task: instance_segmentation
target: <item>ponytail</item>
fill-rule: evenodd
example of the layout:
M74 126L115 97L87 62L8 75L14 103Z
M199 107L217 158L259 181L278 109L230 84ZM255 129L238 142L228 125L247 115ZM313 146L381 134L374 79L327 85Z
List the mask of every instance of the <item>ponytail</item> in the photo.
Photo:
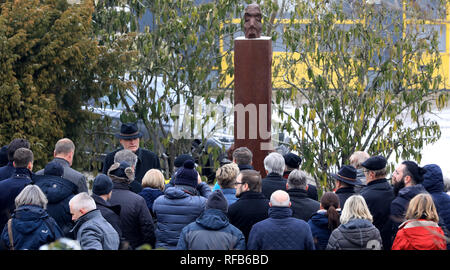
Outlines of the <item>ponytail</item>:
M330 205L328 209L327 208L328 224L328 228L332 231L337 228L340 224L340 216L336 209L333 205Z

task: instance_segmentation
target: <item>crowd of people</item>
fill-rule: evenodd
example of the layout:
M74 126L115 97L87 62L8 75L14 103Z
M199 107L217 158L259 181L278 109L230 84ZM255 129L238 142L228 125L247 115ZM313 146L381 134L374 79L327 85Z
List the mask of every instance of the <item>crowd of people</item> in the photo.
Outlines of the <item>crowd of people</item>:
M445 250L449 247L450 223L450 195L446 193L443 174L439 166L432 163L421 168L415 161L404 161L393 171L391 181L387 180L386 158L379 155L371 156L361 151L355 152L344 166L331 176L335 181L335 190L319 194L314 179L301 168L302 158L294 153L283 154L273 152L264 157L265 178L253 168L253 154L247 147L240 147L230 152L230 160L217 168L215 186L211 187L200 178L194 159L188 154L182 154L175 159L175 172L168 183L164 178L157 155L138 146L142 135L134 123L124 123L116 136L122 147L107 155L102 172L96 176L90 190L85 176L71 168L75 149L74 143L68 138L61 139L55 145L54 158L43 170L33 173L34 156L27 139L15 139L0 151L5 154L0 172L0 250L39 250L56 241L71 239L83 250L130 250L149 245L153 248L176 250L403 250Z

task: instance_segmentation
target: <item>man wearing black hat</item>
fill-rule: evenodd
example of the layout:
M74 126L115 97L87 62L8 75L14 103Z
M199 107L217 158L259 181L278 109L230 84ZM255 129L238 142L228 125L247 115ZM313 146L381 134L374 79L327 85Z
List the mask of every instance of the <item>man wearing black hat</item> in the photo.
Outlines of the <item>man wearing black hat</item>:
M106 175L102 174L98 174L95 178L93 184L92 191L92 195L91 195L95 202L97 207L100 211L102 215L113 227L117 232L121 241L123 241L122 236L120 217L121 205L110 205L109 201L112 195L113 183L111 179Z
M418 166L416 162L410 161L404 161L395 170L392 175L392 182L394 189L394 193L396 197L391 204L391 208L390 212L392 220L392 238L395 238L396 233L399 225L405 221L405 214L411 199L420 193L427 193L426 189L425 189L421 183L423 182L423 175L425 174L426 170Z
M300 166L302 162L302 158L294 153L291 152L287 154L283 156L283 157L285 161L285 170L283 174L283 178L288 179L289 175L292 171L296 169L300 169ZM308 197L314 200L318 201L318 194L316 186L312 184L307 184L307 193Z
M117 152L123 149L127 149L130 150L137 155L137 163L135 169L135 179L138 183L142 184L142 179L147 171L151 169L160 169L160 163L159 159L156 154L148 150L139 147L140 139L142 137L142 133L138 129L136 123L123 123L121 127L120 133L116 134L116 138L118 138L122 148L116 150L108 154L105 158L103 166L103 174L107 174L109 168L114 162L114 157Z
M363 196L373 217L373 224L380 232L383 242L383 248L389 250L392 244L390 239L391 235L391 223L389 220L391 203L395 196L392 188L387 181L386 176L386 168L387 160L382 156L372 156L360 165L363 167L367 185L362 189L360 194Z
M336 189L335 193L339 197L340 205L341 210L344 205L346 200L352 195L356 194L354 187L357 185L363 185L361 181L357 177L357 170L353 166L345 165L340 168L337 174L333 174L332 176L336 181Z

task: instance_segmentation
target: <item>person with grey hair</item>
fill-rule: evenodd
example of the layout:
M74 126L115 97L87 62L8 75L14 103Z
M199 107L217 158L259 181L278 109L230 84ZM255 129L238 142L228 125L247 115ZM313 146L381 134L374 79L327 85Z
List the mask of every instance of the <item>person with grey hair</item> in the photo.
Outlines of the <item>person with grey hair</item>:
M73 162L75 150L75 146L72 140L64 138L59 140L55 145L54 152L54 159L50 162L57 162L63 166L64 170L62 177L70 181L76 185L78 189L77 188L77 193L84 192L88 192L87 181L86 176L79 172L71 168ZM44 175L44 169L42 169L35 173L38 175Z
M15 204L16 208L11 218L2 230L0 249L21 250L38 250L41 246L52 242L64 236L63 235L62 231L53 218L49 216L46 210L47 203L47 199L45 195L37 185L28 185L21 191L15 199Z
M111 179L113 184L111 196L109 202L112 205L120 205L121 209L120 214L120 223L123 238L130 244L131 248L134 249L144 244L149 244L154 248L155 242L154 222L146 203L145 199L141 196L131 191L129 187L134 178L134 171L130 165L124 161L120 163L115 163L109 168L107 176Z
M293 217L301 219L307 222L313 214L317 212L320 208L320 203L317 201L310 198L307 193L308 186L307 182L309 177L307 173L301 170L295 169L289 175L286 185L287 192L291 199L292 205Z
M93 198L88 193L84 192L76 195L69 202L69 206L72 216L72 220L76 222L76 223L72 231L79 242L82 249L85 250L118 250L120 241L118 233L106 219L101 214L100 210L96 209L96 204Z
M264 165L267 175L262 181L262 192L267 199L269 199L272 193L277 190L286 190L286 179L282 177L284 172L285 166L285 162L284 157L280 154L275 152L271 152L264 160Z
M119 140L121 146L122 147L108 154L105 158L103 165L102 173L106 175L109 169L115 162L114 160L116 153L124 149L132 151L137 157L137 161L134 165L135 179L140 185L142 183L142 179L147 171L151 169L161 169L160 161L157 155L151 151L140 147L140 140L143 136L142 132L140 132L136 123L122 123L120 133L115 135ZM127 163L133 165L128 161Z
M255 224L250 231L247 248L250 250L314 250L315 248L311 231L309 226L305 221L292 217L292 214L290 198L288 193L282 190L277 190L270 196L269 211L269 217L266 219Z
M140 182L136 181L135 176L136 167L137 161L137 155L132 152L131 150L124 149L117 152L114 157L114 163L118 163L125 162L130 165L131 168L133 172L133 181L130 181L129 185L129 189L133 192L138 194L138 193L142 192L142 178Z

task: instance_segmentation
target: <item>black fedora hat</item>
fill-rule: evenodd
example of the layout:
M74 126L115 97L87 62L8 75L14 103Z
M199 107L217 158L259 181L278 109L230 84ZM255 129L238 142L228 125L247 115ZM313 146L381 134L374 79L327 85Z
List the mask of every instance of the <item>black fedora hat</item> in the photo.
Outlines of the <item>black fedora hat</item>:
M120 133L115 134L116 138L128 140L139 138L143 137L142 136L142 134L138 129L136 123L123 123L121 126L121 128Z
M353 166L345 165L340 168L337 174L332 174L332 177L338 180L351 185L363 185L363 183L358 179L357 178L357 171Z

